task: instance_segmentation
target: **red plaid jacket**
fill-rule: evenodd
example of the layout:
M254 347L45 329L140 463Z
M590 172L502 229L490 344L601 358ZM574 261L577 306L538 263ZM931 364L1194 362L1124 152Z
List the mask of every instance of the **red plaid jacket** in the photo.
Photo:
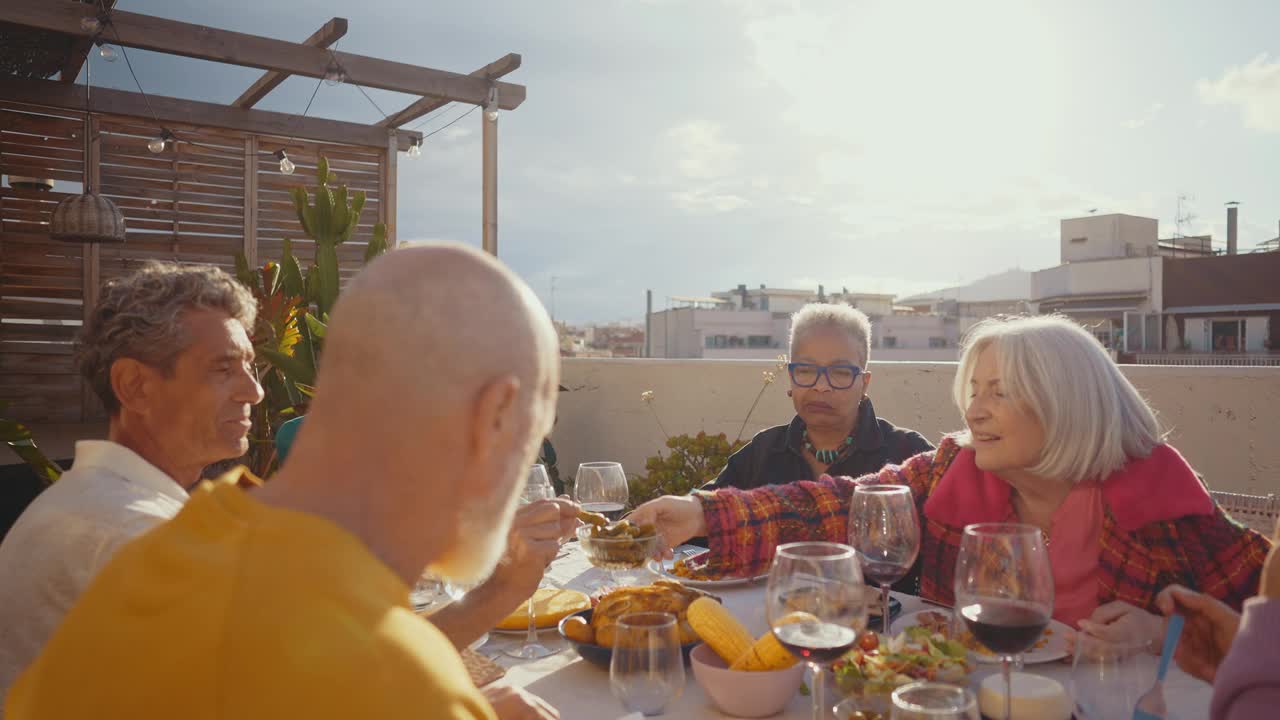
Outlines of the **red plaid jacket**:
M1151 458L1135 460L1103 482L1105 514L1100 542L1098 604L1120 600L1155 613L1154 598L1165 586L1175 583L1212 595L1238 610L1245 599L1255 594L1270 540L1234 521L1214 504L1180 455L1167 446L1160 446ZM708 571L765 573L778 544L810 540L847 542L847 518L850 499L856 484L871 482L908 485L913 491L923 525L920 559L920 595L945 604L954 604L953 578L964 525L932 518L925 507L953 463L966 452L953 438L946 438L936 451L918 455L901 466L887 466L878 474L858 479L831 477L745 491L730 489L696 493L703 503L709 541ZM966 522L1000 522L1009 517L1008 489L990 487L950 488L938 497L955 493L985 493L996 501L987 502L989 517L968 517ZM1152 502L1139 476L1154 474L1181 482L1173 500ZM933 515L955 516L948 506L932 505ZM1188 477L1195 487L1184 485Z

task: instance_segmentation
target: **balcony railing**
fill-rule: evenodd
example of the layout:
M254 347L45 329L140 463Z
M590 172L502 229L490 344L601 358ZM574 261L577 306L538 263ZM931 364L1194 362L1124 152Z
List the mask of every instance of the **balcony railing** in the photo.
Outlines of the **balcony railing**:
M1139 353L1133 356L1133 363L1141 365L1200 366L1265 366L1280 367L1280 353Z

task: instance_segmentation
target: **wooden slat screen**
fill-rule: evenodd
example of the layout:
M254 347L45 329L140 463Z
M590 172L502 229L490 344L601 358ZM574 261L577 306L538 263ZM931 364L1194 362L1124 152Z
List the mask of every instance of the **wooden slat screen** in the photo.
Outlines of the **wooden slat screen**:
M84 318L84 302L96 300L97 288L86 288L86 278L98 277L103 283L153 259L216 265L232 271L236 253L244 251L254 265L280 257L283 238L290 238L304 270L314 257L313 244L304 237L287 191L293 186L314 184L316 158L323 153L341 182L368 194L362 222L351 241L338 249L344 280L358 271L375 222L381 219L383 149L312 142L194 126L168 125L184 142L171 143L162 154L151 154L146 145L162 128L141 118L97 115L99 192L113 201L125 215L129 239L122 245L99 245L96 255L85 246L50 240L47 226L52 208L69 193L79 193L84 178L83 115L0 101L0 240L0 399L10 401L9 415L26 422L68 422L100 419L100 408L87 397L73 364L73 340ZM8 175L58 180L55 191L22 190L9 187ZM293 176L283 176L272 153L285 145L297 169ZM247 184L256 185L256 192L245 193Z

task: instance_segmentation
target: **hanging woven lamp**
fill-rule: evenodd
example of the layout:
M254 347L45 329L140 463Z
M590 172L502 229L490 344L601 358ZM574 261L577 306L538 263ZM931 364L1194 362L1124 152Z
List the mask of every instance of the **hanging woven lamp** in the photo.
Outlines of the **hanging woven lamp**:
M126 239L126 229L124 216L117 206L107 198L94 193L89 174L85 172L84 193L63 199L53 210L50 222L50 237L57 240L81 243L123 243ZM91 151L91 114L89 65L86 63L86 112L84 132L85 144L84 162L88 164Z

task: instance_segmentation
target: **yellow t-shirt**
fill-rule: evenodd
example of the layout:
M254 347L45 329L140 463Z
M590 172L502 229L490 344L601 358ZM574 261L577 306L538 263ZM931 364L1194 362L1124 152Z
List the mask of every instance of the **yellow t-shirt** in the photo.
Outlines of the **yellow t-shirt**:
M352 534L317 516L268 507L234 485L239 470L214 483L202 483L177 517L124 547L98 576L69 613L40 656L11 689L7 702L7 720L90 717L279 720L287 718L403 718L494 719L493 711L471 682L458 654L438 629L415 615L407 605L408 588Z

